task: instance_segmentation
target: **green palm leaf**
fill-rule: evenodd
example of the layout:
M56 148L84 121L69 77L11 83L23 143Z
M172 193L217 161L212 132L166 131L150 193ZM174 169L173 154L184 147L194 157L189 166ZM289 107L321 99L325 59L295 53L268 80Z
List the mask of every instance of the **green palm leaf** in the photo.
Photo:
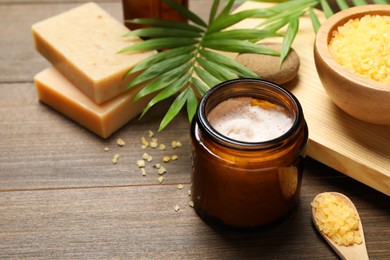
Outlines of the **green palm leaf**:
M320 3L323 10L325 14L326 18L328 18L334 14L330 6L329 7L329 3L325 0L320 0Z
M265 38L274 37L279 37L282 35L268 30L250 29L234 29L236 30L231 30L225 31L215 32L208 34L205 36L205 40L223 40L227 39L246 40L254 40L258 41Z
M161 19L149 18L135 18L137 19L127 20L124 22L128 23L139 24L152 26L155 27L160 27L176 29L181 29L195 31L201 32L205 30L204 29L190 24L177 22L170 21Z
M152 79L166 72L176 68L181 65L187 62L194 57L190 54L184 54L179 56L164 60L162 63L157 63L151 66L147 69L144 71L131 82L129 83L127 87L130 88L144 82Z
M215 0L214 2L213 0L213 4L210 12L209 19L209 24L213 22L217 13L220 1L219 0Z
M158 91L170 85L171 84L187 72L191 66L191 64L184 64L172 70L166 72L162 74L157 77L150 83L146 86L140 90L134 98L134 102L141 98L147 95Z
M232 40L226 40L222 41L216 40L205 40L203 41L203 45L204 47L223 51L241 53L251 53L266 54L276 56L280 55L278 54L280 53L264 46L245 41L230 39Z
M172 22L167 20L144 18L129 20L125 22L146 25L153 28L140 29L127 33L125 37L139 36L148 38L146 40L133 43L118 52L125 53L152 50L158 50L155 54L140 62L126 73L125 78L137 72L136 77L128 84L129 89L141 83L145 84L139 91L135 97L135 101L150 94L155 95L145 108L141 117L152 107L162 101L177 95L160 124L159 131L165 128L186 105L188 120L192 120L198 105L198 98L202 96L211 88L225 80L240 77L247 77L256 78L258 75L233 59L218 52L254 53L280 56L281 64L288 54L299 29L299 19L302 15L309 14L315 32L320 26L320 22L314 10L314 6L321 6L328 18L334 13L326 0L275 0L279 3L267 8L246 10L238 12L232 12L233 6L238 2L233 0L227 0L222 7L219 0L214 0L210 12L208 24L191 11L177 4L172 0L164 0L169 6L188 19L191 23ZM262 45L261 40L272 37L278 37L282 35L283 39L281 53L277 52ZM248 29L229 29L230 27L248 18L262 18L263 20L256 28ZM346 0L336 0L341 10L349 7ZM363 0L352 0L352 5L360 5L368 3ZM374 0L374 3L380 4L389 3L385 0ZM273 2L273 0L263 0L262 2ZM284 30L283 35L278 31Z
M236 74L241 77L245 77L254 78L258 77L258 75L252 71L248 69L243 65L227 57L216 52L205 50L200 50L199 53L205 58L215 63L219 64L223 64L232 71Z
M189 121L191 122L196 112L196 111L198 104L198 99L195 93L192 88L187 88L186 99L187 97L187 112Z
M207 32L210 33L218 31L220 31L240 22L245 19L253 17L262 18L270 17L275 13L264 9L251 9L253 10L248 10L239 12L235 14L225 16L221 16L215 19L209 26Z
M349 6L345 0L338 0L336 1L338 6L341 10L345 10L345 9L349 8Z
M318 18L314 11L314 8L310 8L309 11L310 18L313 26L314 31L317 32L320 27L320 23Z
M143 60L136 65L131 69L129 70L125 76L128 76L133 73L144 70L155 64L172 57L177 57L175 56L191 53L196 49L196 45L189 45L191 46L180 47L157 53Z
M168 87L169 86L165 86L163 90L156 95L148 104L144 110L141 116L141 117L153 106L159 102L164 100L172 96L178 92L187 85L190 75L188 74L184 74L186 75L183 75L179 78L172 84Z
M224 81L232 79L237 78L237 75L224 67L224 66L207 60L202 58L197 58L197 60L198 64L215 77L219 80L222 81Z
M182 37L196 38L201 36L201 32L188 30L180 29L165 28L161 27L163 28L148 28L138 29L130 32L124 35L125 37L134 36L144 37L149 38L149 37L153 38L158 37L177 37L179 34L181 38Z
M282 63L288 54L288 53L295 38L298 31L299 25L299 16L298 16L293 19L291 19L284 38L282 44L282 51L280 55L280 64L282 64Z
M356 6L367 5L367 2L364 0L352 0L352 1Z
M188 87L187 89L180 94L179 94L170 107L168 111L164 117L162 121L158 130L159 131L163 130L172 120L178 114L185 104L187 100L188 90L189 92Z
M119 53L124 53L140 51L153 50L159 50L167 48L173 48L191 45L198 43L198 39L179 37L174 37L170 38L166 38L152 39L145 41L137 42L129 46L122 49Z
M194 70L196 73L200 78L202 80L207 84L210 88L215 86L216 85L222 81L219 80L210 73L198 67L194 67Z
M195 88L200 95L203 96L210 88L208 87L202 82L196 78L192 77L192 79L191 80Z
M203 27L207 27L207 24L198 16L197 15L181 5L178 4L171 0L164 0L171 8L175 10L182 15L187 18L191 21Z

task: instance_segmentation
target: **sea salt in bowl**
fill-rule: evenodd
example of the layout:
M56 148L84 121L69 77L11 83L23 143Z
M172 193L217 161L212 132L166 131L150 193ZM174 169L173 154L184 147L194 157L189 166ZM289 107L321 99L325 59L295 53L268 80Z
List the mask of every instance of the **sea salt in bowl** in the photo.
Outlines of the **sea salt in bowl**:
M372 26L368 27L360 24L348 32L340 28L354 19L366 19L367 15L373 16L378 15L377 19L381 20L385 17L390 17L390 5L367 5L351 8L338 12L323 23L320 28L317 34L314 46L314 58L317 71L323 86L329 96L336 105L350 115L360 120L376 124L390 125L390 79L389 75L390 71L390 45L385 45L376 51L371 51L385 42L390 42L390 29L380 29L384 22L371 22ZM344 42L337 46L336 51L331 50L330 44L334 44L333 38L336 31L340 32L339 36L344 36ZM375 39L375 34L381 30L386 32L381 35L388 38L383 38ZM383 62L375 69L375 61ZM367 44L375 44L375 40L378 45L373 48ZM340 59L346 63L342 65L336 59ZM364 76L358 74L360 71L366 73ZM387 73L387 79L380 73ZM347 36L351 32L355 37ZM355 71L347 66L354 66ZM340 57L334 56L336 52ZM390 21L388 21L387 26L390 26Z

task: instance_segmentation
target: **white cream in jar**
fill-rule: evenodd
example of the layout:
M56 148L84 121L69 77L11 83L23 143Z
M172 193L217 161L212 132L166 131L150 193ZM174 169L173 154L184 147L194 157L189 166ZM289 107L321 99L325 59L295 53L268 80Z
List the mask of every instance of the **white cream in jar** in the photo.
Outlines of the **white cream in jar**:
M220 133L232 139L245 142L262 142L271 140L277 138L287 132L293 126L293 120L287 114L284 108L280 106L264 100L260 100L249 97L238 97L225 100L219 104L209 113L208 118L211 125Z

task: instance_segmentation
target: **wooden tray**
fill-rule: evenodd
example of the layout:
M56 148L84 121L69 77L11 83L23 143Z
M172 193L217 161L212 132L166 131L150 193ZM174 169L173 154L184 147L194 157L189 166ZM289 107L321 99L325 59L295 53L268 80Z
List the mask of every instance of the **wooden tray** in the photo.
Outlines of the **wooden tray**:
M390 196L390 126L383 126L366 123L353 118L341 110L330 100L322 86L315 67L313 53L313 46L315 38L315 34L309 17L301 17L299 32L294 42L293 47L300 57L301 65L297 79L285 86L294 93L299 100L303 108L305 117L309 127L309 142L307 154L314 159ZM253 28L259 24L260 19L247 19L239 24L234 28ZM269 4L253 2L245 2L238 10L267 7ZM318 12L323 19L322 13Z

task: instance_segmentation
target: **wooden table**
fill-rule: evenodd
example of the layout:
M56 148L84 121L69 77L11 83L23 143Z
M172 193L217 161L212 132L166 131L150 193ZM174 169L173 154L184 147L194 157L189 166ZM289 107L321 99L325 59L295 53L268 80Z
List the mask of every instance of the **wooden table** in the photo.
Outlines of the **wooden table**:
M179 159L166 164L167 171L162 185L157 181L158 176L151 163L147 165L147 176L143 177L135 162L143 155L140 138L148 135L149 130L155 131L167 105L162 103L141 120L133 120L107 140L103 140L39 102L33 85L33 75L50 65L34 50L30 28L33 23L76 6L85 1L14 1L0 0L0 182L0 258L57 259L125 258L158 259L238 259L253 258L276 259L337 259L336 255L315 230L310 220L310 203L316 194L325 191L336 191L344 193L352 199L359 210L365 230L368 252L372 259L390 259L390 200L387 196L308 158L301 191L301 201L298 208L286 221L271 229L255 232L236 232L209 226L199 219L192 208L188 206L191 168L189 137L189 125L183 112L164 132L156 134L158 141L168 146L167 151L147 150L153 157L153 162L160 162L163 155L177 154ZM117 18L122 19L121 1L97 1L105 9ZM212 1L200 0L190 0L191 8L205 18ZM177 140L183 144L182 148L173 150L169 144ZM119 162L114 166L111 161L114 153L120 153ZM116 146L117 137L127 141L124 147ZM184 189L178 189L178 184L184 185ZM175 212L176 204L181 208Z

